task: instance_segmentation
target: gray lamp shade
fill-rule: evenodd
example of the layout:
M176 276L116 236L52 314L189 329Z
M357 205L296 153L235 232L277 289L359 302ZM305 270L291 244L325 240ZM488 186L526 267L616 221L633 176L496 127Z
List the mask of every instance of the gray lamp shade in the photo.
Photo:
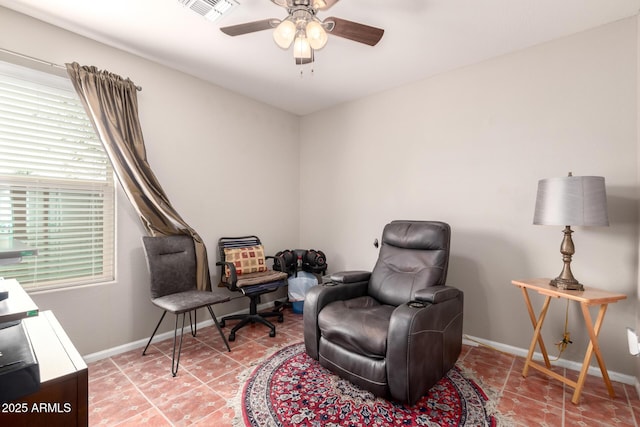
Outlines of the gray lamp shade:
M538 182L537 195L533 223L543 225L580 226L609 226L607 208L605 182L604 177L592 176L567 176L567 177L543 179Z

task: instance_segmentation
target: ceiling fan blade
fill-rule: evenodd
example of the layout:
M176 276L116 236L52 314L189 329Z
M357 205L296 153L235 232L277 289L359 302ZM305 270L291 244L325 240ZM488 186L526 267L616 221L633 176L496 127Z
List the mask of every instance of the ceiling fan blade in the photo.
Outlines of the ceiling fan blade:
M311 5L317 10L322 10L322 11L326 10L330 8L338 2L340 0L312 0ZM275 2L279 0L271 0Z
M254 32L261 31L274 28L281 22L279 19L267 19L240 24L225 27L221 27L220 30L226 34L232 36L236 36Z
M381 40L385 30L374 27L334 17L329 17L324 20L323 23L333 23L333 28L328 30L329 34L330 34L372 46L374 46Z

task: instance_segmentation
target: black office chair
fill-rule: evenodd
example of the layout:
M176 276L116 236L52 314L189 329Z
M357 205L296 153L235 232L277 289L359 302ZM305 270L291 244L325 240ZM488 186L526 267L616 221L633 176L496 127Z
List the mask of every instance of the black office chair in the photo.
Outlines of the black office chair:
M229 341L234 341L236 332L247 324L258 322L270 328L269 337L276 337L276 327L266 319L270 317L277 317L279 322L283 322L283 315L281 311L274 311L258 313L257 306L261 295L272 292L287 284L287 273L270 269L266 266L266 260L277 258L273 256L265 256L263 247L259 238L252 235L239 237L223 237L218 240L219 260L216 265L221 266L221 283L232 291L240 292L250 299L249 313L227 316L220 320L223 328L227 320L241 320L232 329L229 335ZM281 265L284 265L284 260L280 259Z
M180 354L182 346L185 316L189 312L192 336L196 337L197 329L196 310L203 307L207 308L229 352L231 350L211 306L220 303L231 300L228 292L218 289L210 291L198 290L196 284L196 258L193 237L186 235L172 235L155 237L146 236L142 238L148 267L150 274L151 300L153 304L164 310L142 354L145 355L151 342L167 312L171 313L176 315L174 334L171 373L175 377L179 367ZM182 315L182 324L177 356L176 353L178 322L179 315ZM194 314L193 320L191 316L192 310Z

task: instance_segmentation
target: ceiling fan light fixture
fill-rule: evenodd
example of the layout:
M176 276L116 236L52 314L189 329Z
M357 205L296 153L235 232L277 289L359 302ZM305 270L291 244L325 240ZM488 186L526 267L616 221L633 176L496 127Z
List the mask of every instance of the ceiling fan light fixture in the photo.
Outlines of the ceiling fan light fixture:
M322 49L326 45L328 38L327 34L321 23L311 20L313 21L308 22L305 29L307 39L311 47L316 50Z
M328 41L328 34L371 46L375 46L383 36L385 30L332 16L321 21L316 15L318 11L325 11L335 5L340 0L270 0L273 4L285 8L288 15L284 20L276 19L265 19L228 26L219 28L222 32L230 36L236 36L271 29L274 41L281 49L288 50L293 44L293 54L296 64L300 65L314 63L314 52L323 48ZM206 1L226 1L230 2L238 0L177 0L181 2Z
M285 19L277 26L273 32L273 37L275 42L280 48L284 49L288 49L291 45L296 35L296 26L290 19Z
M299 59L310 59L312 56L312 49L308 40L305 35L303 31L299 31L296 35L293 50L294 58Z
M326 1L322 0L314 0L313 3L312 7L317 10L325 8L327 5Z

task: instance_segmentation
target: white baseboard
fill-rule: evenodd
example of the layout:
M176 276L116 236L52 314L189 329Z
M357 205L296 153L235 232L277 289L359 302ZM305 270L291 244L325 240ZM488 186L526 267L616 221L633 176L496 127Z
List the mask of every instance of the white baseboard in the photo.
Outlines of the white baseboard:
M91 363L129 351L144 347L149 339L147 338L83 356L83 358L87 364ZM472 346L485 345L507 353L522 357L527 357L528 350L471 336L464 335L463 340L464 344ZM608 371L609 376L611 380L634 386L640 396L640 382L636 377L629 375ZM581 367L580 363L561 359L555 362L559 366L573 370L580 371ZM153 342L158 342L173 337L173 331L168 331L155 336ZM602 377L599 367L590 366L587 374ZM210 317L208 320L197 323L197 328L202 328L213 325L213 321ZM258 305L259 310L263 310L273 305L273 301ZM537 352L533 355L538 360L542 360L542 355ZM242 310L227 315L239 314L243 312Z
M88 364L110 357L136 349L142 348L147 344L148 338L146 338L132 342L83 356L84 361ZM155 335L152 343L159 342L173 337L175 331L172 330ZM213 320L207 315L208 319L197 323L197 328L200 329L214 324ZM258 310L262 311L274 306L273 305L276 300L258 305ZM226 314L219 317L224 317L229 315L240 314L247 311L245 310L241 310L236 312ZM286 300L285 298L277 300L282 302Z
M463 340L464 344L472 346L485 345L507 353L526 358L528 354L528 349L520 348L487 340L471 336L464 335ZM634 385L640 395L640 384L637 378L633 376L619 373L608 370L608 374L611 380L630 385ZM554 362L558 366L578 371L582 369L582 363L560 359ZM598 366L590 366L587 373L601 378L602 374ZM534 359L538 360L542 360L542 354L538 352L534 352Z

